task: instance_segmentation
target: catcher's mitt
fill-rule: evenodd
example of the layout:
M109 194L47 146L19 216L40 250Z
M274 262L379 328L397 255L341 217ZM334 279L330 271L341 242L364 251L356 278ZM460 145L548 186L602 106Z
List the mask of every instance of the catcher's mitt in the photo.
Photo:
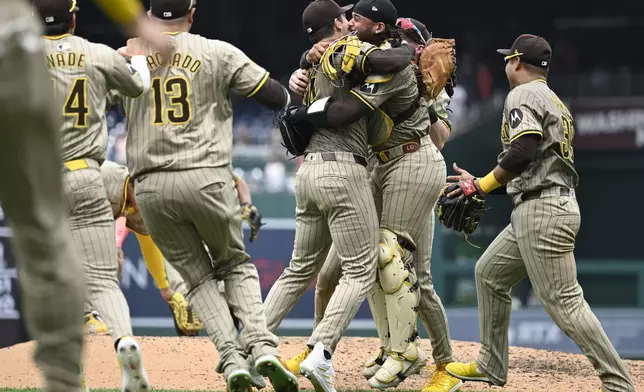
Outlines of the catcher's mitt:
M472 179L467 181L463 181L457 184L450 185L444 189L437 203L437 213L439 221L446 227L467 234L473 233L477 227L482 216L485 211L485 199L477 192ZM448 198L447 195L458 188L464 193L462 197Z
M257 207L251 204L246 204L241 206L242 219L247 222L251 230L250 242L254 242L257 238L259 229L264 225L262 222L262 216Z
M274 119L274 125L279 128L281 136L283 141L282 145L286 148L289 153L295 156L299 156L303 155L315 130L312 124L308 122L295 120L291 117L301 108L297 106L290 106L278 112L278 113Z
M424 93L425 98L430 99L436 98L442 89L444 89L456 71L455 40L453 39L432 38L429 43L420 54L419 65L422 75L423 83L425 84Z

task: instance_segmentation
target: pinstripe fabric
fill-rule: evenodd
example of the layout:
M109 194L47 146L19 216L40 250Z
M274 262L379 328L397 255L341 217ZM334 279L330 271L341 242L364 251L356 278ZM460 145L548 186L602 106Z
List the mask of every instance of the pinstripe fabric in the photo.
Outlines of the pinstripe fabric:
M98 165L95 161L89 161L92 163L89 168L64 173L64 181L68 205L71 232L77 252L83 263L88 289L88 298L91 307L99 312L107 325L112 339L116 340L127 335L132 336L132 330L128 305L120 288L117 275L118 263L118 258L115 235L114 218L110 204L106 197L106 192Z
M107 128L105 116L107 95L110 90L114 89L127 96L135 97L141 94L144 88L140 75L131 70L122 56L108 46L89 42L83 38L67 34L56 37L44 37L45 62L49 70L62 117L62 159L66 161L82 158L91 158L101 162L105 159L107 144Z
M448 324L446 314L440 299L433 288L430 266L431 248L433 239L434 221L433 209L444 184L446 169L443 157L427 136L422 139L423 147L418 151L386 164L376 164L371 177L371 186L378 214L381 218L380 226L397 230L415 242L417 249L412 255L420 291L419 316L429 334L435 363L444 364L452 361ZM321 319L330 298L341 276L341 271L334 246L332 246L327 259L318 277L315 298L315 325Z
M187 299L199 315L220 354L224 372L227 377L233 370L249 367L242 354L249 351L255 358L265 354L276 354L278 341L274 335L268 332L262 310L258 272L250 262L242 241L242 224L230 166L221 168L199 169L170 172L160 172L145 174L135 181L136 198L141 214L152 237L166 258L179 273L187 285L188 293ZM229 303L245 327L240 336L243 346L238 345L238 333L234 326L229 310ZM224 280L228 302L218 290L218 280ZM209 248L212 258L207 254L204 244Z
M188 294L188 290L187 286L181 277L179 273L168 261L164 259L164 264L166 272L166 276L172 290L180 293L185 296Z
M85 294L85 286L81 264L73 249L66 214L66 203L63 195L60 152L59 115L51 106L53 96L40 45L40 25L26 1L6 0L0 3L0 45L3 49L0 55L0 116L0 202L13 233L12 240L18 264L23 305L20 309L31 337L38 341L33 356L45 379L45 386L49 392L81 392L80 366L83 346L82 311Z
M183 32L174 34L175 51L168 65L163 65L159 53L150 53L147 60L151 70L152 84L151 89L138 99L124 99L123 103L127 117L128 131L126 149L128 167L133 178L147 172L161 170L179 170L230 165L232 157L233 124L232 105L230 98L231 90L248 96L267 76L267 71L249 59L241 50L226 42L207 39L197 35Z
M296 176L296 230L293 254L289 265L271 289L264 304L269 329L273 332L303 294L312 280L322 268L332 242L337 250L342 277L325 310L324 317L316 326L309 340L310 345L322 341L328 351L333 352L344 331L352 319L375 281L376 265L376 249L378 238L378 224L373 198L369 188L368 172L363 166L356 164L349 153L335 153L340 161L322 161L320 153L312 153L307 156Z
M575 259L573 254L575 239L580 226L580 216L578 204L573 197L563 197L547 194L540 199L527 201L517 205L511 216L511 224L496 238L477 263L475 274L479 299L482 347L477 363L496 384L503 385L507 382L508 362L508 330L511 308L510 289L527 274L532 282L535 293L552 319L581 349L596 370L603 383L603 389L607 391L635 391L632 381L626 368L583 296L583 291L577 280Z
M583 296L583 291L577 280L574 250L576 236L580 227L580 212L574 193L578 180L574 165L573 141L574 127L571 113L542 79L515 87L509 94L505 103L501 133L504 151L498 158L503 159L513 140L525 134L538 134L541 138L537 155L524 172L508 184L507 188L515 206L511 216L511 223L492 243L478 261L475 270L479 308L479 316L482 347L476 362L495 384L502 385L507 382L508 362L508 331L511 307L510 289L528 274L536 294L552 319L581 349L591 362L603 383L602 391L635 391L627 370ZM540 190L540 198L523 201L521 195L534 190ZM562 187L569 189L570 196L561 196Z

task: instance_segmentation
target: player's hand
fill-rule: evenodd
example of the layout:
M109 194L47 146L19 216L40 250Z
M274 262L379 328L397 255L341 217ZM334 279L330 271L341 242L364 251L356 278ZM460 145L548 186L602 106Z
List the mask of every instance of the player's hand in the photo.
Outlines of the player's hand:
M453 168L457 175L453 175L447 176L447 188L455 183L464 183L474 178L475 177L465 170L460 168L456 163L453 163ZM448 198L455 198L459 197L464 196L462 191L460 187L458 187L447 195ZM479 189L478 184L476 184L476 188ZM474 181L477 182L477 180Z
M247 222L251 230L250 242L254 242L257 238L258 232L263 225L262 220L262 216L258 209L254 205L250 204L245 204L241 206L241 211L242 219Z
M313 46L306 56L306 61L312 64L317 64L326 50L329 46L330 42L319 42Z
M291 91L299 95L304 96L308 85L309 79L307 70L299 69L293 73L289 81L289 87Z
M143 56L147 56L149 49L147 45L139 38L132 38L127 40L126 51L130 58L131 57L139 55Z
M153 48L161 54L164 58L168 59L174 50L174 45L170 36L162 34L164 32L157 26L144 14L143 14L133 22L126 26L125 25L126 33L131 37L138 37L142 39Z

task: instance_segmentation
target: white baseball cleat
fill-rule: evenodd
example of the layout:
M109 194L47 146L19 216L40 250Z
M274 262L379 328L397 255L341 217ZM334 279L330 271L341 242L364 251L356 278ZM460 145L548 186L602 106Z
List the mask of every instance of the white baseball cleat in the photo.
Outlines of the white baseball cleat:
M314 349L300 365L300 373L310 380L316 392L336 392L336 391L333 385L335 374L332 364L332 360L325 357L324 352L324 347L323 343L319 342L314 346Z
M144 367L140 348L138 342L133 338L128 336L120 339L117 348L117 354L120 365L121 365L123 382L122 392L139 392L148 391L149 387L148 379Z
M227 379L227 392L248 392L251 385L251 376L248 370L241 369L231 372Z

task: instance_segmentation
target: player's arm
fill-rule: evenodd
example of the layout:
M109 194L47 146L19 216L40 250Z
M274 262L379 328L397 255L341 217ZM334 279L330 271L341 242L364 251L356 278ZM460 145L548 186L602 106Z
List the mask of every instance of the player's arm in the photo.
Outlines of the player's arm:
M252 61L239 49L228 43L221 41L214 41L216 46L217 60L223 62L224 66L217 67L222 70L222 79L223 85L242 94L252 98L272 110L279 110L284 108L290 104L291 100L288 90L277 81L270 77L269 72Z
M439 150L442 150L452 130L452 125L448 118L448 114L447 107L450 102L450 97L443 89L433 104L429 107L430 127L430 137Z
M335 128L347 126L376 110L391 97L397 94L408 86L403 79L405 75L399 73L387 76L371 75L366 78L365 84L353 88L348 94L344 94L341 98L325 97L318 99L309 106L298 109L291 117L292 122L307 121L317 128Z
M395 48L383 49L373 46L366 49L358 58L355 66L358 71L364 75L373 74L387 74L399 72L403 70L410 64L413 57L413 53L411 49L405 45ZM307 69L311 68L313 64L318 63L327 47L328 43L325 45L318 43L302 55L300 62L300 69Z
M234 174L234 181L236 190L237 190L239 202L242 207L246 205L252 205L252 196L248 185L243 178L242 178Z
M146 58L147 49L139 39L129 39L127 45L127 52L132 55L129 65L126 59L117 52L110 49L109 57L111 66L104 68L107 85L110 90L116 90L124 96L134 98L139 96L149 90L151 82L151 77Z

